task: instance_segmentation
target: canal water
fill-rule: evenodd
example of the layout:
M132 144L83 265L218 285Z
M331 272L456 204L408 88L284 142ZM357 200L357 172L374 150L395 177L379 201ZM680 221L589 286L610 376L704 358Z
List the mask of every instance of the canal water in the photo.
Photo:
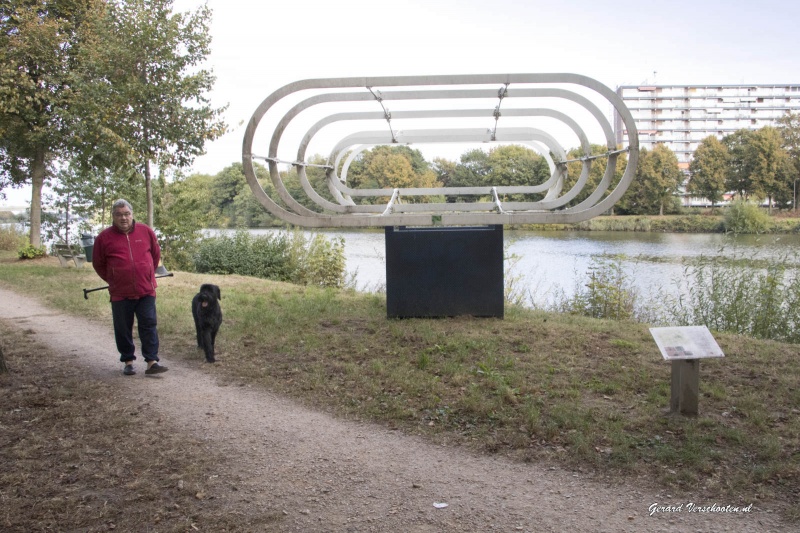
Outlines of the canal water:
M523 291L526 301L540 305L551 303L557 294L568 295L574 294L576 283L584 278L595 257L605 255L622 255L621 265L642 295L655 294L660 289L671 293L684 273L683 259L703 256L720 256L762 259L788 257L795 261L800 248L800 235L742 235L629 232L535 231L506 231L504 237L506 248L506 278L518 278L517 286ZM345 242L346 269L360 291L378 291L385 287L385 247L383 230L318 230L329 237L343 237ZM273 233L282 230L268 229L251 229L253 235Z

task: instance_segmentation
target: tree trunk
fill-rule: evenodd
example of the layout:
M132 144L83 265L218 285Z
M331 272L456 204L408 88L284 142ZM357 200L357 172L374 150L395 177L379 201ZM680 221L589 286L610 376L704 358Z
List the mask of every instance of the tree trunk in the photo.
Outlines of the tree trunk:
M150 163L148 159L145 163L145 182L146 186L147 208L147 225L153 228L154 226L154 213L153 206L152 183L150 167Z
M37 248L41 246L41 196L46 172L45 157L45 148L38 147L31 168L31 181L32 187L30 211L30 234L29 236L31 245Z
M68 192L66 200L65 214L66 218L65 233L65 244L69 245L70 243L69 232L70 234L70 196Z

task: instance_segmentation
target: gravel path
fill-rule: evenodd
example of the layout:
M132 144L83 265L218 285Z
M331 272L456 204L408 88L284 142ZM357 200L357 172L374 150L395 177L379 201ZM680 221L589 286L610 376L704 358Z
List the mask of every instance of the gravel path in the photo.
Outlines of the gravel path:
M110 325L67 316L11 291L0 289L0 317L33 334L35 339L68 358L68 364L86 365L87 377L111 382L134 401L147 403L151 411L177 430L191 434L226 454L231 463L214 480L229 495L231 512L246 514L280 513L282 530L377 532L579 531L608 532L672 531L713 532L796 531L796 527L781 523L776 510L753 505L750 512L691 512L689 503L702 507L748 506L751 502L694 500L691 494L670 494L646 488L601 484L582 474L534 464L521 464L437 445L370 424L342 420L307 409L281 397L245 386L220 386L209 367L170 360L169 346L163 346L161 355L170 372L158 377L144 377L141 359L136 377L124 377L118 362ZM649 513L651 505L683 507L676 512Z

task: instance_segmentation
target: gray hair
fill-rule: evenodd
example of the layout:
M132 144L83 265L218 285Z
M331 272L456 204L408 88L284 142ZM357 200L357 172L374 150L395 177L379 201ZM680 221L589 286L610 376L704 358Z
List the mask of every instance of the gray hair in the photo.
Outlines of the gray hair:
M133 213L133 209L131 205L127 200L123 199L117 199L112 205L112 212L113 214L115 210L119 208L124 207L128 208Z

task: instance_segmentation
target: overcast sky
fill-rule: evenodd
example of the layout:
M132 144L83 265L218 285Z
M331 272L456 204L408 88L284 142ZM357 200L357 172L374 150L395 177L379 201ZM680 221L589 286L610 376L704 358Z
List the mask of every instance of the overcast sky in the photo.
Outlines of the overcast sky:
M288 83L308 78L399 75L563 72L587 75L614 89L620 85L647 83L670 84L769 84L800 83L800 32L796 31L800 13L800 3L772 0L751 3L740 0L672 0L668 2L581 0L405 0L398 2L355 0L279 0L207 0L212 12L212 52L207 63L218 79L211 97L213 106L229 105L225 118L231 131L207 147L207 154L197 159L191 171L214 174L241 158L243 128L260 102L276 89ZM204 2L196 0L175 0L175 11L194 10ZM29 193L11 194L5 204L27 202Z

